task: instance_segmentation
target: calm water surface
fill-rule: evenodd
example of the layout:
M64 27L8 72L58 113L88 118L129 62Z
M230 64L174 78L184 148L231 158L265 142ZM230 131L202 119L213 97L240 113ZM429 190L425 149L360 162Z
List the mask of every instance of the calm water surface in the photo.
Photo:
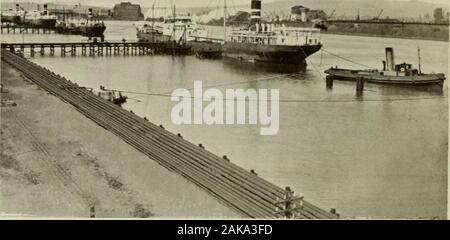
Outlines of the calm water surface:
M224 126L188 125L178 126L171 123L170 113L174 103L167 97L127 94L131 99L124 107L157 124L162 124L170 131L182 134L186 140L205 145L208 150L219 155L226 155L234 162L247 169L254 169L262 177L281 186L290 186L298 194L325 209L335 208L345 217L393 218L446 217L448 118L447 90L419 89L368 84L360 102L355 95L355 83L335 82L333 90L327 91L325 84L323 70L333 66L356 68L362 67L319 51L311 57L307 69L292 75L281 74L245 65L239 65L219 60L200 60L194 57L149 56L91 57L37 57L32 60L85 86L97 89L101 85L114 89L138 92L165 93L177 88L192 88L194 80L202 80L205 87L226 83L237 83L217 88L280 88L280 98L301 101L280 103L280 130L277 136L260 136L258 125ZM329 35L321 35L326 50L369 66L380 68L386 46L394 47L396 62L410 62L417 66L417 47L421 47L422 59L422 71L427 72L444 72L448 77L448 43L442 42ZM2 35L2 41L30 42L87 41L83 37L54 35ZM136 40L132 22L108 22L106 36L108 40ZM444 98L408 101L389 101L389 99L412 98Z

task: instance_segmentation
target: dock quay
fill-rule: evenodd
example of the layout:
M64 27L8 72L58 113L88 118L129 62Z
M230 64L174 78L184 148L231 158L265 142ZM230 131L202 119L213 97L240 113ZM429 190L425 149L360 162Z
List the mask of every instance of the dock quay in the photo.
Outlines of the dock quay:
M244 217L253 218L278 218L283 217L309 219L334 219L339 217L334 211L328 212L308 202L301 197L295 197L289 188L284 189L275 185L229 161L226 157L220 157L208 151L201 147L189 142L157 125L97 96L87 89L76 84L38 65L7 50L2 49L1 59L21 72L34 83L51 94L72 105L78 111L102 127L113 133L127 143L164 167L171 171L179 174L216 198L223 204L233 209Z
M55 56L55 49L59 49L60 55L63 56L78 56L81 52L81 56L105 56L128 55L147 55L167 53L171 53L173 49L169 49L165 44L142 42L76 42L66 43L60 42L62 43L2 43L0 48L6 49L13 53L20 49L23 54L25 50L29 51L31 57L33 57L37 54L43 56L47 54L50 56Z
M1 24L0 26L0 30L1 34L52 34L56 33L55 28L47 28L32 26L23 25L19 25Z

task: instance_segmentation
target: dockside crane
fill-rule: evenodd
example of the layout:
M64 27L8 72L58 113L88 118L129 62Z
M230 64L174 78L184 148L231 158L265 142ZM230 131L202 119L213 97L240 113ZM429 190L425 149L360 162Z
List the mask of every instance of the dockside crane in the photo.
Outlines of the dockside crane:
M374 20L379 20L380 17L384 10L385 9L381 9L381 10L377 16L372 19Z
M332 18L333 17L335 13L335 9L333 9L333 10L328 16L328 18Z

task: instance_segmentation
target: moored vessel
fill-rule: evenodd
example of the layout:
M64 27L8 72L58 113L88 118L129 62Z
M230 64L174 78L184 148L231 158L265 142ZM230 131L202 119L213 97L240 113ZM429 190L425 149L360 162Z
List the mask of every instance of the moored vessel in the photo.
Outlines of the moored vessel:
M44 4L44 11L34 10L26 13L24 19L24 24L30 26L34 27L47 28L54 28L56 24L58 18L54 15L49 13L47 8L47 4Z
M20 8L19 4L16 4L16 9L10 8L5 11L2 11L1 14L1 22L19 24L21 24L25 14L25 12L24 10Z
M79 21L67 20L64 14L63 21L57 23L55 30L56 32L64 34L73 34L80 35L88 37L103 37L106 27L103 21L98 21L94 19L91 8L89 8L88 13L88 18L84 20L77 19Z
M251 16L250 27L238 29L233 29L228 40L227 37L223 47L222 56L248 62L257 62L279 64L306 65L306 58L321 49L322 45L319 38L320 29L314 28L289 28L281 24L273 23L261 23L261 0L251 0Z
M155 17L154 13L154 9L152 9L152 16L149 21L144 21L136 23L137 36L138 40L144 42L157 43L161 45L164 51L170 52L175 54L184 55L193 53L192 48L198 46L196 45L190 44L198 38L204 38L207 36L207 32L194 23L190 14L182 13L176 13L174 5L173 9L173 13L169 15Z
M355 81L358 79L364 79L364 81L372 83L408 85L428 85L437 84L443 86L445 79L445 75L442 73L434 73L428 74L422 73L420 63L420 49L419 52L419 69L412 68L412 64L407 63L395 64L394 53L394 49L389 47L385 49L386 55L386 60L383 61L383 70L371 69L363 69L359 70L347 69L343 69L336 67L332 67L324 72L329 75L326 78L340 80Z

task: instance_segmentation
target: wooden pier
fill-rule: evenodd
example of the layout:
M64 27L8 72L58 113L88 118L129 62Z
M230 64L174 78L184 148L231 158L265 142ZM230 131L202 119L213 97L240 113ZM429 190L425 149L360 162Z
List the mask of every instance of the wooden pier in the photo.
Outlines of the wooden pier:
M176 135L155 124L105 100L86 89L38 65L7 50L2 49L1 57L3 61L19 70L29 79L43 89L64 101L72 105L81 113L104 128L121 138L124 142L129 144L172 172L179 174L216 198L220 202L246 217L251 218L295 218L318 219L331 219L340 217L334 211L328 212L306 201L301 197L297 197L289 188L283 189L265 180L259 176L232 163L228 157L220 157L206 150L204 146L199 146L183 139L180 135Z
M139 42L74 42L70 43L2 43L0 47L14 53L20 50L23 54L28 52L31 57L37 55L44 56L47 54L50 56L55 56L55 48L62 57L69 56L75 56L79 55L84 56L106 56L129 55L151 55L161 53L172 53L171 49L167 49L167 45L157 43Z

